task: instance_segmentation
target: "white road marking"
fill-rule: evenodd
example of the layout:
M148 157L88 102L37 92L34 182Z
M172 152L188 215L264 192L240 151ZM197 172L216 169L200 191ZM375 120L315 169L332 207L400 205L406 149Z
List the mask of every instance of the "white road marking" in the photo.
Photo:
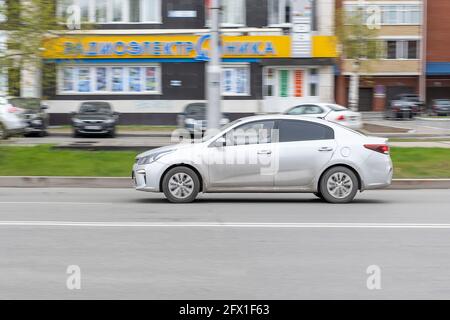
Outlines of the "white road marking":
M85 203L81 202L0 202L0 204L25 205L110 205L113 203L99 203L89 202Z
M0 227L77 227L100 228L322 228L345 229L450 229L450 224L405 224L383 223L253 223L235 222L223 223L209 222L187 223L167 223L151 222L147 223L141 222L82 222L60 221L0 221Z

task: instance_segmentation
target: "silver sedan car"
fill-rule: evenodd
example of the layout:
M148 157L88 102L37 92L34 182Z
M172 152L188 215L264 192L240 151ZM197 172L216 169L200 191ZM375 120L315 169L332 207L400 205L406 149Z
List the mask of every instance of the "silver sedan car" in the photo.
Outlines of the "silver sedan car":
M137 190L151 192L163 192L169 201L175 203L188 203L194 201L199 193L240 193L244 192L267 193L313 193L325 201L333 203L347 203L353 200L358 191L383 188L387 187L392 183L393 167L386 139L366 136L343 126L325 120L306 117L283 115L250 117L237 120L224 127L219 131L208 135L202 141L195 143L187 142L156 149L138 155L133 167L132 176Z

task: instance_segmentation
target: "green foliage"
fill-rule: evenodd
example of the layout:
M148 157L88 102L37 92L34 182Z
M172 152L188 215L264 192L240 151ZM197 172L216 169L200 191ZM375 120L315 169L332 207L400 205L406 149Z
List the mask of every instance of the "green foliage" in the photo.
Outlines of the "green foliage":
M21 68L27 64L40 65L43 51L43 43L46 38L56 36L58 31L64 30L64 26L56 14L56 5L54 0L32 0L20 1L16 0L5 2L6 4L0 7L0 13L7 17L1 27L8 33L7 50L3 50L0 54L0 66Z
M49 146L25 147L0 147L0 176L85 176L126 177L130 175L132 165L137 152L127 151L88 151L54 150ZM450 149L438 148L392 148L391 155L393 160L395 172L394 178L450 178Z
M336 18L336 30L335 30L342 58L346 59L350 59L354 61L354 66L359 72L359 69L369 68L371 60L380 58L384 50L381 42L377 40L378 32L376 28L369 27L367 14L361 10L351 12L347 12L343 10L338 10Z

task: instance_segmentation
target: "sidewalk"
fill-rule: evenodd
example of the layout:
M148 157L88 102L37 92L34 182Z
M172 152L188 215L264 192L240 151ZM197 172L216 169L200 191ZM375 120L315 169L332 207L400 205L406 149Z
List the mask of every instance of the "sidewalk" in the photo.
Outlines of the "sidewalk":
M420 142L422 141L406 142L388 142L391 147L414 148L450 148L450 140L448 141L426 141Z

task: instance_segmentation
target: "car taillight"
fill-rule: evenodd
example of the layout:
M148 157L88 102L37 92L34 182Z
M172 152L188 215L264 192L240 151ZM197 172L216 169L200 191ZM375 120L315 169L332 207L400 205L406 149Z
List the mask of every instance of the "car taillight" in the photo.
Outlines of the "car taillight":
M16 113L20 110L18 108L11 105L12 106L9 106L7 110L8 110L8 113Z
M389 154L389 150L390 150L388 145L384 144L365 144L364 147L371 150L384 154Z
M344 121L345 120L345 116L344 115L340 115L339 118L338 116L336 120L339 121Z

